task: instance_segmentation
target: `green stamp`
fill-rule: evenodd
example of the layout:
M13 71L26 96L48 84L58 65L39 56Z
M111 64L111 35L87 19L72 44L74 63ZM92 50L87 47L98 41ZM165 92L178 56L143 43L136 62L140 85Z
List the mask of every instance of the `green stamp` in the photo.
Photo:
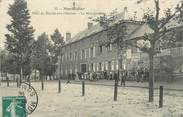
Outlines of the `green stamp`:
M23 96L11 96L9 97L3 97L2 100L2 117L26 117L26 98Z

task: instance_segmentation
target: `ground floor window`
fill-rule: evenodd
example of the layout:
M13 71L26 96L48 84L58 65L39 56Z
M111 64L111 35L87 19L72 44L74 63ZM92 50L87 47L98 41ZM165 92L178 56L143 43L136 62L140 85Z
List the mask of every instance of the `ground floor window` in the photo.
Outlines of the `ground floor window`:
M90 70L93 71L93 68L94 66L92 62L90 65Z
M99 63L99 71L102 71L102 63Z
M86 64L81 64L81 72L84 73L86 72Z

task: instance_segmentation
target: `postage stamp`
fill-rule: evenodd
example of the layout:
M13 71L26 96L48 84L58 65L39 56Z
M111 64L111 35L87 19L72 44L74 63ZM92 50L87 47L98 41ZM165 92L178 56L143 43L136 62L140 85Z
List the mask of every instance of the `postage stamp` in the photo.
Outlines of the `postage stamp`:
M18 90L18 96L11 96L3 97L2 100L2 109L3 109L2 113L2 117L25 117L29 115L34 112L38 104L38 95L36 91L33 86L29 85L29 84L24 82L24 84L23 82Z

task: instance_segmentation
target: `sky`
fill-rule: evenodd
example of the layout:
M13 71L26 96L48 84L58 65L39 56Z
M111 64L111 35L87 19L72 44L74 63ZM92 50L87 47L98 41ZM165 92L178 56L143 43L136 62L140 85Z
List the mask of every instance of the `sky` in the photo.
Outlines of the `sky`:
M49 35L53 33L56 28L58 28L61 33L65 38L65 32L71 32L72 36L72 37L78 33L79 32L87 28L87 23L91 21L90 17L94 18L99 16L103 13L107 13L108 14L116 8L118 12L122 12L125 6L128 9L126 17L131 17L133 16L135 11L137 12L137 17L141 19L143 12L148 9L146 8L154 9L154 0L30 0L26 0L28 4L28 9L30 10L31 20L31 25L34 27L35 31L35 38L42 33L45 32ZM0 0L0 47L3 48L4 46L5 39L4 34L9 33L6 29L6 25L10 23L10 18L7 14L9 4L13 4L13 0ZM176 4L180 2L180 0L160 0L160 4L161 8L162 11L167 8L173 8L177 5ZM73 2L75 1L75 7L78 8L82 8L82 10L71 10L68 8L73 8Z

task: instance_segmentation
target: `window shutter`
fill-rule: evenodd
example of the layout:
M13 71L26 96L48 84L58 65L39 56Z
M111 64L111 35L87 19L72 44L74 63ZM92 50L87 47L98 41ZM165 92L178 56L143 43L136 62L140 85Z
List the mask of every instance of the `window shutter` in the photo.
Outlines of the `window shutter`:
M92 65L88 64L89 72L91 70L90 67Z
M106 66L105 67L107 71L108 69L108 62L106 60L106 64L105 62Z
M95 57L96 56L95 47L94 45L93 50L93 57Z
M118 63L118 59L116 62L116 70L120 69L119 68Z
M106 63L102 62L102 71L104 71L104 64Z
M95 73L95 63L93 63L93 70Z
M111 66L111 70L114 70L114 62L113 60L111 64L113 64Z
M89 58L91 58L91 51L89 47Z
M113 46L114 45L110 44L110 51L112 51Z
M97 71L99 71L99 63L95 63L97 64Z
M65 70L66 76L67 74L67 67L66 65Z
M80 56L81 61L82 59L82 51L81 49Z
M72 74L72 68L70 68L70 74Z
M85 49L84 53L85 51L85 59L87 58L87 54L86 56L87 52L86 53L87 49Z
M63 75L63 70L61 70L61 75Z

